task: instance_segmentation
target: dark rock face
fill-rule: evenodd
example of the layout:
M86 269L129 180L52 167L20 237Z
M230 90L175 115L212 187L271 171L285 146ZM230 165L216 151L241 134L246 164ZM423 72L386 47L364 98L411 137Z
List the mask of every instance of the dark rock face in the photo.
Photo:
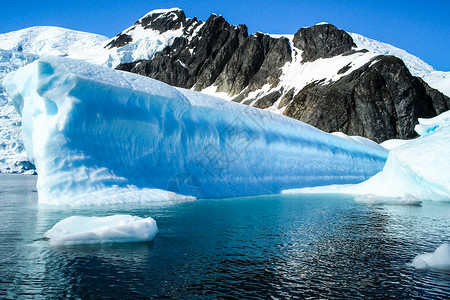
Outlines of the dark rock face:
M117 35L115 39L114 39L105 46L107 48L115 48L113 47L119 48L124 46L131 42L132 42L132 38L130 35L126 34L120 34L118 35Z
M291 60L291 50L288 40L284 38L276 39L259 33L249 36L245 25L235 26L230 25L222 16L211 15L195 36L190 39L184 36L175 39L173 44L155 55L152 60L147 60L121 65L116 69L124 70L147 76L164 82L174 86L197 90L201 90L214 84L219 92L226 92L232 95L237 95L245 88L257 89L268 83L275 87L278 83L278 79L281 74L281 68L286 62Z
M185 26L187 21L184 12L181 10L176 10L169 12L164 12L151 14L147 16L136 22L135 26L139 24L145 29L152 29L160 32L161 33L165 32L169 30L175 30Z
M450 109L450 98L435 89L430 87L427 83L420 78L417 78L425 88L426 92L427 95L431 97L436 114L440 114Z
M281 92L279 91L275 91L259 99L253 106L261 109L265 109L272 106L278 99L281 95Z
M292 100L294 96L295 88L291 88L289 91L282 96L279 104L278 109L280 109L288 105Z
M351 50L352 47L356 47L350 35L346 32L337 28L330 24L323 24L299 29L294 36L293 45L303 51L302 56L304 62L316 60L320 58L328 58L339 55Z
M217 92L226 92L232 95L238 95L246 86L250 90L257 90L267 83L274 87L278 84L281 73L281 67L288 61L290 61L290 48L288 40L284 38L280 39L275 39L267 35L257 33L245 39L242 44L233 55L223 70L215 83L218 87Z
M205 23L196 36L189 41L187 37L178 37L170 47L166 47L163 51L156 53L152 60L146 60L130 64L118 66L119 69L126 70L153 78L162 81L171 85L190 89L195 85L195 90L200 90L213 84L242 41L248 37L246 26L232 26L220 16L212 15Z
M324 85L313 83L305 87L296 95L284 114L312 125L327 132L340 131L350 135L358 135L370 138L378 142L394 138L407 139L417 137L414 127L419 117L430 117L435 116L437 112L433 103L440 100L440 95L436 95L426 89L421 80L411 75L401 59L389 56L379 56L361 68L356 70L332 84Z

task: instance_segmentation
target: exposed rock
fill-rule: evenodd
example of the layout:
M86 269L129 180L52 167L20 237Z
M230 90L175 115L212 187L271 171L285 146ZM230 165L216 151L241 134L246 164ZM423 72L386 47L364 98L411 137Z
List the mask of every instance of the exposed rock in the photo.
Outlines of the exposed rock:
M261 88L267 83L273 88L279 84L279 79L282 73L282 67L288 62L292 61L291 52L291 48L288 39L284 38L285 37L275 39L270 37L265 38L269 40L267 48L267 52L265 52L265 58L260 68L256 74L252 78L248 86L250 90L256 90Z
M195 90L200 90L213 84L225 66L231 58L233 54L248 36L247 26L243 25L238 26L232 26L221 16L211 15L196 37L191 41L195 45L193 53L195 54L192 59L193 65L197 71L193 74L198 76L195 86Z
M426 94L431 97L436 114L440 114L450 109L450 98L445 95L439 91L435 89L430 87L427 83L420 78L418 78L418 79L426 89Z
M256 90L262 87L266 82L273 86L277 86L281 72L281 68L286 61L290 60L290 48L287 38L275 39L267 35L256 33L246 39L233 55L214 84L218 86L217 92L226 92L232 95L239 94L247 85L252 90Z
M279 91L275 91L259 99L253 106L261 109L265 109L272 106L279 98L281 96L281 92Z
M291 88L289 91L282 96L279 104L278 109L280 109L286 106L292 101L294 94L295 88Z
M122 34L118 34L115 39L111 40L105 47L106 48L115 48L113 47L119 48L124 46L131 42L132 42L132 38L130 35L120 33Z
M339 55L351 50L351 48L356 46L351 37L347 32L341 30L330 24L323 24L310 27L300 28L294 36L293 43L295 47L303 51L302 56L304 62L316 60L320 58L328 58Z
M165 32L169 30L175 30L185 26L188 21L183 11L179 9L167 12L156 13L150 14L137 21L135 25L141 25L145 29L152 29L160 32L161 33Z
M407 139L417 137L414 128L418 117L431 117L436 115L436 111L433 105L433 99L438 96L428 94L422 82L417 78L412 76L401 59L389 56L379 56L361 68L354 71L348 75L333 83L320 85L321 84L313 83L300 90L283 114L308 123L327 132L340 131L350 135L364 136L379 142L394 138Z
M348 64L342 68L336 73L338 74L345 74L350 68L351 70L351 65L350 63Z

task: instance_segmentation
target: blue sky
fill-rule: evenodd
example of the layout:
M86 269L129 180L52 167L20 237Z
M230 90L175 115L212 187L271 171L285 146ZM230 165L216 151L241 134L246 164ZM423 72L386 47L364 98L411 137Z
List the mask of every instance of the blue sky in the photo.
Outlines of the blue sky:
M217 1L119 1L115 0L39 1L21 0L23 1L3 1L0 22L0 33L7 32L37 25L51 25L101 34L111 37L128 27L148 11L159 8L181 7L188 17L196 16L201 20L206 20L211 13L221 13L230 24L247 24L250 33L258 31L273 33L295 33L300 27L309 26L325 21L347 31L356 33L397 46L419 57L439 70L450 71L450 58L448 54L450 47L450 0L406 1L401 0L353 1L348 0L296 1L292 0L282 1L229 0Z

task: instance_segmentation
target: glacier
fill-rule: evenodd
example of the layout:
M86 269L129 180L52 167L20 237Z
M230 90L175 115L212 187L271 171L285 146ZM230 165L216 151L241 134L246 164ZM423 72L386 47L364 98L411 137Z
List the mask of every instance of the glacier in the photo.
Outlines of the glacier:
M152 241L159 231L155 220L151 217L143 218L135 216L125 215L111 215L113 216L101 217L71 216L60 221L44 234L44 237L48 239L51 245L68 245L118 243L141 242Z
M18 173L35 174L34 166L28 160L27 155L22 141L21 132L21 118L14 108L13 104L9 101L3 88L0 85L0 173ZM34 61L38 58L36 55L11 51L0 49L0 82L9 73Z
M228 197L277 193L285 189L332 184L357 183L369 178L382 169L388 155L388 150L354 139L346 139L326 133L304 123L265 111L187 90L172 87L152 79L68 58L46 57L7 75L2 84L22 117L22 130L25 148L31 161L35 163L38 173L37 187L40 203L71 205L80 205L159 200L176 198L180 199Z
M402 142L390 151L386 164L382 171L366 181L356 185L339 185L300 189L286 190L282 193L343 193L359 195L355 199L360 202L373 203L389 203L417 204L422 200L450 201L450 145L450 110L430 119L420 118L415 128L421 136L413 140Z

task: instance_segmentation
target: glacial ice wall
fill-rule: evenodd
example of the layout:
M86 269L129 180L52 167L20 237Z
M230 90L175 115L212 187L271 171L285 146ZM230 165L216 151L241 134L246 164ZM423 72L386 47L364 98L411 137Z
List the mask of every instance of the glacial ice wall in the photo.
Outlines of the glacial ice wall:
M92 204L155 200L174 197L179 194L201 197L226 197L278 193L284 189L333 184L356 183L369 178L383 168L388 152L376 144L363 143L325 133L308 125L286 117L187 90L177 89L146 77L114 70L68 58L46 57L6 76L3 85L23 119L22 129L25 146L30 159L37 166L39 201L43 203L62 204Z

